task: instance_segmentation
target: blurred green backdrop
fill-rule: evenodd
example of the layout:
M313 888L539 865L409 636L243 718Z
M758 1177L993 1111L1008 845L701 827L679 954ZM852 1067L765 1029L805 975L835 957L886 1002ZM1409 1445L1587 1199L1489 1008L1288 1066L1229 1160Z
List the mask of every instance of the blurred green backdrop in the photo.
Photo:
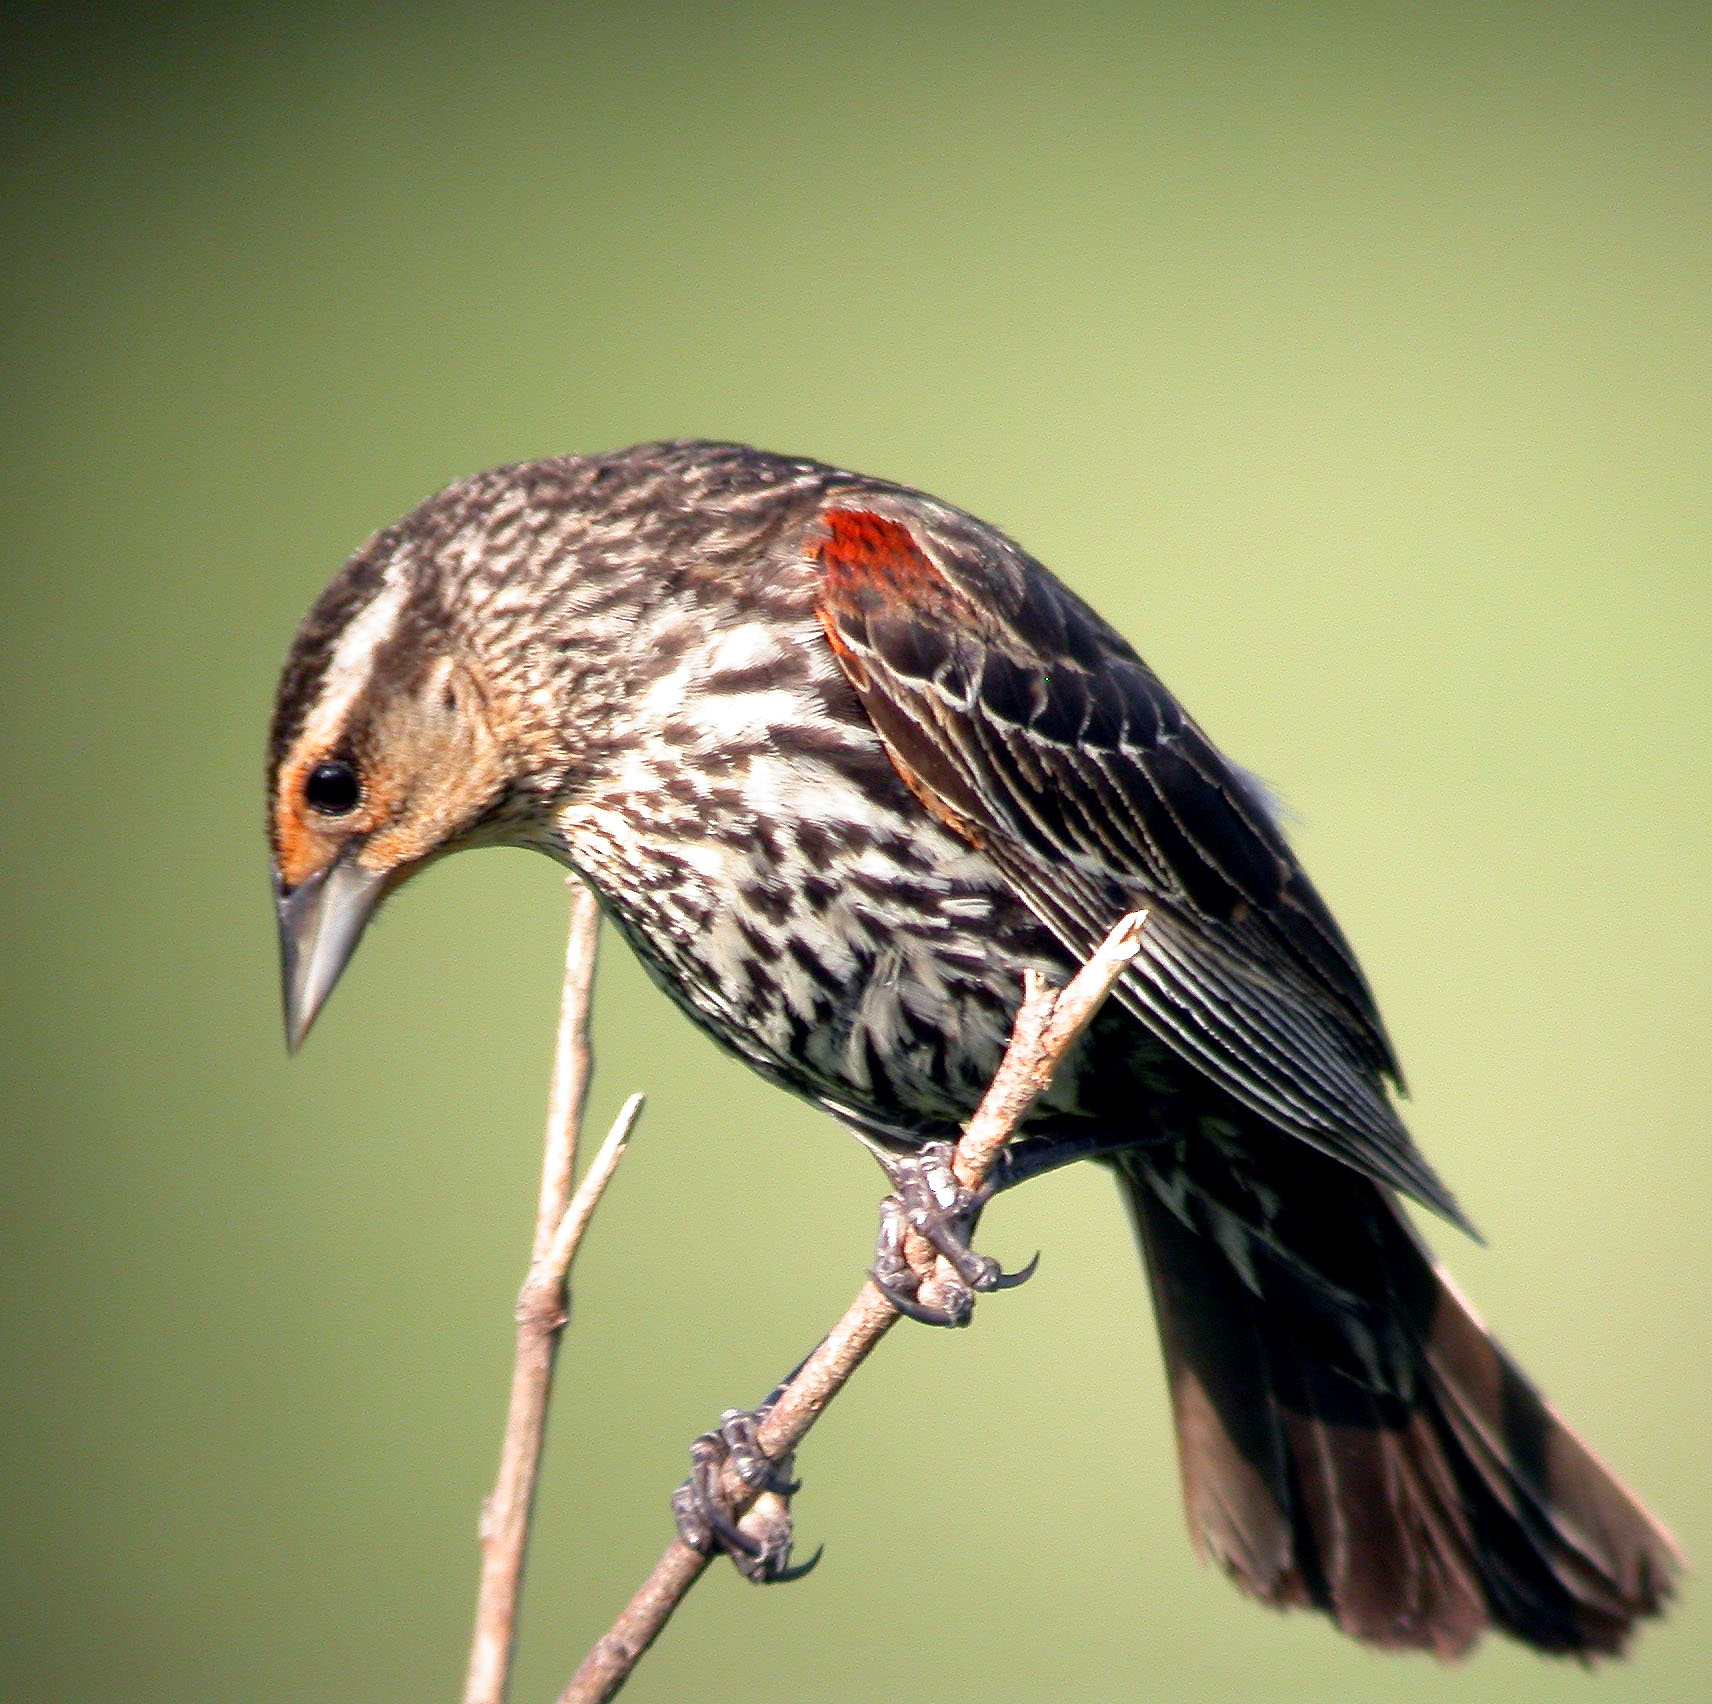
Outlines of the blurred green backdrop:
M4 1542L0 1544L0 1694L17 1699L384 1701L456 1696L473 1600L475 1512L492 1474L533 1192L565 903L545 861L489 854L437 870L392 907L300 1060L283 1059L260 826L260 748L275 669L309 598L366 534L450 478L505 460L671 434L730 435L919 483L1006 526L1116 619L1229 750L1273 780L1300 818L1299 844L1364 956L1412 1075L1416 1131L1490 1240L1451 1248L1458 1273L1527 1365L1704 1562L1712 1553L1712 1063L1708 648L1712 627L1712 15L1706 7L671 7L60 9L8 15L0 188L4 590ZM1712 1616L1697 1585L1630 1661L1594 1678L1495 1644L1460 1671L1367 1655L1314 1619L1269 1617L1193 1563L1183 1534L1152 1323L1114 1191L1096 1172L1041 1183L989 1217L991 1251L1044 1264L962 1336L900 1331L811 1440L798 1524L829 1555L807 1584L763 1594L718 1570L634 1682L635 1699L735 1699L1676 1700L1712 1696ZM610 941L600 986L598 1114L645 1087L651 1110L585 1254L555 1417L515 1696L547 1699L658 1552L688 1439L729 1403L755 1401L843 1307L869 1254L880 1179L849 1138L713 1054Z

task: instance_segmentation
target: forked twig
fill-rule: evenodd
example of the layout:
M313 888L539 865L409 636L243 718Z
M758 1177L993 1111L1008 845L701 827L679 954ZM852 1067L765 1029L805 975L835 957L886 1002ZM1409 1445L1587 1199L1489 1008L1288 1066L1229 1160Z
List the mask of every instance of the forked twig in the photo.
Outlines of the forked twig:
M600 917L593 895L573 877L571 919L549 1107L541 1188L530 1266L516 1305L516 1354L497 1484L484 1505L481 1523L482 1568L475 1628L464 1694L465 1704L502 1704L508 1684L528 1535L543 1444L556 1348L568 1316L570 1268L594 1208L614 1172L643 1104L640 1094L628 1099L574 1195L571 1190L580 1126L592 1071L589 1021Z
M1146 914L1140 911L1123 918L1067 987L1056 992L1032 971L1025 979L1024 996L1004 1060L954 1151L953 1168L965 1189L980 1188L1021 1120L1140 948ZM870 1281L865 1284L842 1319L777 1395L757 1430L757 1443L771 1460L784 1462L869 1353L901 1315ZM598 1640L560 1696L559 1704L598 1704L616 1693L712 1558L675 1538L611 1629ZM721 1470L721 1489L735 1511L750 1511L758 1498L727 1463ZM913 1232L905 1255L924 1269L937 1258Z

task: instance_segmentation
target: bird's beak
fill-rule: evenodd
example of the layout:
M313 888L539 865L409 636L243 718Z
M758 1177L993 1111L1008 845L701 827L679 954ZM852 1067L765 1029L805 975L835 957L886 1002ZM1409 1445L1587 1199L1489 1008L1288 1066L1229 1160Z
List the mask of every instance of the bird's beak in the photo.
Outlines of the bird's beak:
M294 1054L351 957L388 883L385 875L365 871L348 849L327 870L308 878L289 892L282 891L276 874L275 890L279 921L287 1049Z

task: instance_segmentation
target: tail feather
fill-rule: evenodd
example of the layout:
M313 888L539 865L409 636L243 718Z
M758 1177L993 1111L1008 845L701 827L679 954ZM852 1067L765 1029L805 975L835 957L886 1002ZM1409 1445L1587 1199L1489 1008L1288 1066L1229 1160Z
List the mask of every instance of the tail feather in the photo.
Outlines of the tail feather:
M1317 1607L1353 1636L1385 1649L1421 1648L1454 1659L1493 1625L1544 1651L1592 1657L1620 1651L1638 1619L1660 1612L1682 1562L1667 1534L1554 1414L1434 1265L1388 1192L1338 1163L1245 1129L1241 1141L1187 1143L1125 1155L1119 1168L1147 1256L1177 1425L1186 1512L1194 1541L1252 1595L1276 1607Z
M1493 1590L1503 1600L1499 1623L1544 1650L1605 1655L1620 1650L1636 1618L1660 1611L1682 1562L1669 1536L1564 1423L1496 1344L1447 1278L1439 1273L1443 1303L1424 1350L1448 1458L1462 1469L1464 1500L1480 1514L1479 1537L1492 1562Z

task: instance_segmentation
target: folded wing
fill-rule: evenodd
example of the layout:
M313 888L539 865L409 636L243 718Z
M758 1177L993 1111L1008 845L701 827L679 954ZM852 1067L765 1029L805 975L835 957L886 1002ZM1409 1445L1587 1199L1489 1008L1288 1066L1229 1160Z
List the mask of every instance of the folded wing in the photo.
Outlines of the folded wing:
M1040 566L1002 538L952 513L907 517L889 503L834 508L822 516L813 548L823 575L816 613L829 643L904 779L929 811L985 852L1073 955L1086 956L1123 912L1146 905L1150 916L1142 953L1117 996L1140 1021L1244 1104L1283 1129L1469 1228L1392 1109L1384 1082L1399 1073L1368 987L1336 924L1296 862L1254 784L1226 762L1129 646Z

